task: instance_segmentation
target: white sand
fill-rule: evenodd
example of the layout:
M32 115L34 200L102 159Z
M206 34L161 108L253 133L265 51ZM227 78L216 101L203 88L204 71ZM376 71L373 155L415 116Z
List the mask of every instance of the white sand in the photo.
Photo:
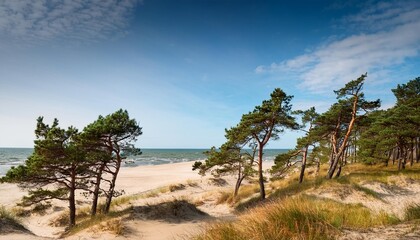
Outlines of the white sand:
M189 187L185 190L164 194L156 198L138 201L133 203L140 206L149 204L155 202L160 202L177 198L187 198L194 201L201 201L201 199L205 199L200 207L204 211L215 217L231 217L230 208L225 205L216 205L211 203L212 199L215 200L218 191L223 188L209 184L208 183L210 176L204 177L200 176L197 171L192 171L192 166L193 162L183 162L181 163L132 167L125 167L121 168L116 185L116 190L124 190L126 195L130 195L143 192L172 184L194 182L198 183L196 187ZM131 229L130 233L117 237L108 233L88 232L77 234L69 239L117 239L121 238L128 239L174 239L174 237L199 230L199 225L207 221L206 219L189 222L171 223L163 221L147 220L139 219L123 223L127 228ZM64 228L60 228L49 226L51 221L67 209L67 202L63 201L54 201L52 205L57 206L55 211L50 212L45 215L34 215L22 219L23 224L32 232L38 236L46 238L48 237L57 238ZM15 184L0 184L0 204L10 209L24 196L26 192L21 190ZM19 235L14 234L12 238L21 239L34 239L34 237L29 235ZM233 190L234 177L228 178L229 185L223 187L226 189ZM0 235L0 239L10 239L11 235ZM265 168L271 167L273 162L267 162ZM79 196L80 200L88 201Z

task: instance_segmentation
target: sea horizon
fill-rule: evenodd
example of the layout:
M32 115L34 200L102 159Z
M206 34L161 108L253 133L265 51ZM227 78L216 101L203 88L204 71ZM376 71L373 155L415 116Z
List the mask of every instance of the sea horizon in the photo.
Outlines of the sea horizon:
M155 165L176 163L180 162L201 161L206 159L204 152L211 148L140 148L143 153L139 155L129 156L123 161L122 167L133 167L145 165ZM32 153L34 148L16 147L0 147L0 176L5 175L6 173L11 167L23 164ZM268 148L264 150L264 161L272 161L280 153L288 151L290 149L280 149ZM243 149L247 151L251 149Z

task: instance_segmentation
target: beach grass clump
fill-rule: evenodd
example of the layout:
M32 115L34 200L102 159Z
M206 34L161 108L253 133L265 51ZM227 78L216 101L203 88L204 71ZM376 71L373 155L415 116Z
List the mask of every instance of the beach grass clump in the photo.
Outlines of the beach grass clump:
M173 192L185 189L187 187L183 184L172 184L168 186L170 192Z
M376 226L396 223L396 218L383 213L376 215L372 214L368 209L360 204L345 204L329 200L302 195L297 197L288 197L253 209L240 217L238 221L232 222L218 223L207 226L200 235L194 238L200 240L209 239L253 239L257 240L286 239L335 239L340 233L341 229L346 228L363 229Z
M3 233L19 231L28 232L28 231L21 223L21 222L17 216L11 211L10 211L3 206L0 206L0 234Z
M19 207L15 207L11 209L12 214L13 214L18 217L27 217L31 215L31 210L25 209L27 208Z
M231 191L219 191L219 194L216 200L216 204L226 204L224 203L230 204L234 201L233 194Z
M192 180L188 179L190 180L186 180L188 181L186 182L189 187L199 187L199 185L197 181Z
M115 198L114 199L111 203L111 207L121 206L129 203L139 198L139 196L137 195L128 195L126 196L122 196Z
M112 219L99 224L99 225L97 228L98 231L101 232L107 231L112 233L118 236L118 235L122 235L124 231L124 225L121 218L115 218L117 219Z
M60 214L49 223L50 226L57 227L62 227L68 225L69 219L69 213L68 211L64 211L64 212Z
M236 203L237 202L250 197L256 193L260 192L259 191L259 185L255 184L251 184L253 185L243 185L239 190L238 194L235 199Z
M16 215L11 211L7 210L4 206L0 206L0 219L18 223L19 221Z
M248 199L254 195L259 192L259 186L254 184L250 185L243 185L239 190L237 196L234 196L233 192L231 191L219 191L219 195L217 199L216 200L216 204L225 204L223 203L232 204L237 203Z
M211 185L217 186L221 186L220 187L228 185L228 183L225 179L218 177L214 177L216 178L210 178L208 179L208 183Z
M420 204L411 204L413 205L409 205L405 210L405 220L409 221L412 220L416 220L420 219Z
M108 231L115 234L122 234L124 229L123 221L122 220L123 216L127 215L132 211L132 207L129 207L119 211L111 211L107 214L103 214L103 213L92 216L88 218L79 219L76 225L64 232L61 237L65 237L73 235L77 233L86 229L92 229L92 231ZM68 219L66 219L66 220L68 224Z

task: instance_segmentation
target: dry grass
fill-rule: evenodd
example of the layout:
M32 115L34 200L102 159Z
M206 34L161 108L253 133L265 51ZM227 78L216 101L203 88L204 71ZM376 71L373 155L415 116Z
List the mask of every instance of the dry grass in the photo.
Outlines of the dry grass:
M196 207L192 202L185 198L174 198L169 201L165 201L157 203L152 203L140 206L133 207L130 214L130 218L134 219L138 218L141 219L145 219L160 220L168 222L174 222L187 221L208 216L207 214L196 208Z
M185 189L187 187L183 184L170 184L172 185L168 185L170 186L168 187L170 192L172 192Z
M2 220L6 220L11 222L20 223L20 222L16 215L11 211L7 210L4 206L0 206L0 219Z
M11 211L7 210L4 206L0 206L0 234L4 233L15 232L28 232L28 231L21 223L20 219Z
M416 220L420 219L420 205L418 204L415 204L408 206L405 211L405 220L409 221L412 220Z
M300 197L286 198L280 201L269 204L253 209L248 213L240 217L238 221L234 222L218 223L207 226L202 234L194 238L197 239L253 239L257 240L286 239L335 239L342 228L366 228L379 225L396 223L397 219L386 214L372 215L368 209L360 205L349 205L323 199L319 199L305 196Z
M220 191L218 192L218 196L216 200L216 204L223 204L225 203L230 204L234 204L242 201L247 200L254 195L259 192L259 187L256 183L251 185L245 185L241 186L238 193L236 197L233 196L233 192L230 190Z
M139 198L145 199L146 198L153 198L159 196L161 194L169 192L169 186L164 186L166 187L162 187L152 190L148 191L139 195Z
M207 225L199 236L193 237L193 239L207 239L211 240L232 239L238 240L243 239L267 240L274 239L336 239L342 229L364 229L386 225L396 224L402 222L396 216L385 212L375 214L361 204L346 204L330 200L307 196L303 194L306 190L320 188L328 188L347 189L350 193L356 191L366 196L381 200L381 194L363 186L365 183L376 182L387 184L398 183L408 184L413 181L420 180L420 168L419 164L399 172L395 166L386 167L382 166L368 166L361 164L352 164L344 167L340 178L326 179L327 165L322 166L319 175L306 175L303 184L298 184L296 174L292 174L288 178L272 182L267 184L268 192L273 191L268 197L272 203L263 202L259 201L258 196L252 197L252 186L245 190L241 198L247 200L238 204L235 209L245 209L249 210L235 222L221 222ZM407 208L405 220L411 220L420 219L420 205L414 205ZM220 196L219 202L228 202L231 194L225 193ZM254 185L257 191L259 186Z
M233 194L231 191L219 191L219 194L216 200L216 204L223 204L225 203L230 204L234 201Z
M126 208L120 211L112 211L107 214L98 214L93 217L86 218L78 220L75 226L70 229L61 236L62 237L70 236L86 229L91 229L94 231L102 228L114 233L118 232L122 233L123 229L124 229L122 221L122 217L125 216L131 212L132 208ZM68 223L68 219L67 221L66 223Z
M199 187L199 185L197 181L191 180L187 180L187 182L186 182L189 187Z
M55 227L60 227L67 226L69 223L69 213L70 212L66 211L62 213L55 218L50 221L49 225Z
M228 184L226 180L222 178L209 178L208 180L208 184L216 186L226 186Z
M254 195L254 194L259 192L259 186L258 184L254 184L252 185L244 185L240 187L238 194L235 199L235 202L238 202L248 198Z
M27 208L19 207L15 207L11 209L11 211L15 216L20 217L27 217L31 215L31 210L25 209Z
M92 230L95 232L95 231L102 232L107 231L116 235L122 235L125 229L121 218L115 218L117 219L113 219L100 223L98 227Z

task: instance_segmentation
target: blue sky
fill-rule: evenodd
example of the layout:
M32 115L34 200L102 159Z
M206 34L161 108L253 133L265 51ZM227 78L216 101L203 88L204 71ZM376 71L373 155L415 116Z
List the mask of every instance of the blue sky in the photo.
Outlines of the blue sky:
M293 97L293 109L305 109L314 106L322 113L336 100L333 91L368 71L365 93L368 99L382 99L383 108L391 107L395 100L390 89L419 76L420 30L420 1L279 1L249 1L193 0L189 1L133 0L26 1L4 0L0 4L0 147L33 147L36 118L43 115L48 123L56 116L63 127L73 125L81 129L100 115L106 115L121 108L127 109L132 117L139 121L144 133L136 145L145 148L206 148L224 143L224 129L236 125L243 115L267 98L274 88L279 87ZM293 148L299 132L286 132L280 140L269 144L270 148Z

